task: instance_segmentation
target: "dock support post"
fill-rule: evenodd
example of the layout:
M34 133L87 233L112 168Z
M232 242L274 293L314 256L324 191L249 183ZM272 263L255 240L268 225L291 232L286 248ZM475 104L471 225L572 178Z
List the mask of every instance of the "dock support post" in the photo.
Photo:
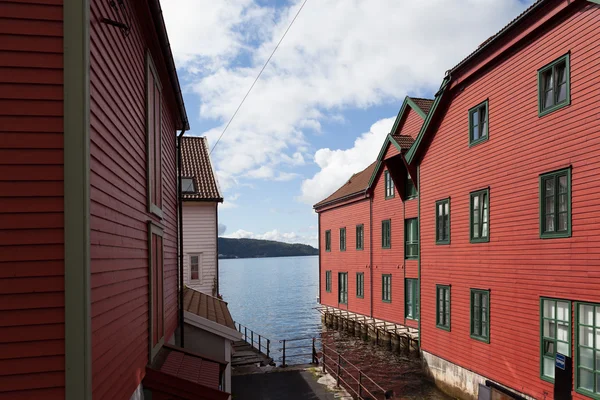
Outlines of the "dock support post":
M283 340L283 354L282 363L282 367L284 367L286 366L285 362L286 354L286 340Z
M247 343L247 327L244 327L244 339Z
M251 347L254 348L254 342L253 338L254 334L254 331L251 330Z
M315 342L316 340L313 336L312 341L312 363L318 365L318 362L316 349Z
M259 346L259 353L262 353L261 337L261 336L259 333L259 338L258 342Z

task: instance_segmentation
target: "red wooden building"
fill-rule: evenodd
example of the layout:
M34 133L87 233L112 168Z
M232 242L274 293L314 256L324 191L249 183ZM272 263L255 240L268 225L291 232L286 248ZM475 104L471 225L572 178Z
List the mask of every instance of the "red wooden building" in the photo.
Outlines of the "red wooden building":
M143 1L69 0L19 0L0 3L0 285L0 349L0 399L140 399L143 390L154 393L154 399L228 398L227 394L219 391L219 374L224 366L167 344L176 342L174 333L180 322L178 304L178 239L177 132L188 129L188 122L158 0Z
M597 176L600 157L600 91L600 6L589 1L540 0L447 73L432 114L407 156L407 161L419 168L421 232L421 347L426 365L438 381L475 396L480 384L505 388L531 398L554 398L556 352L573 358L573 399L600 398L600 254L598 246L600 211L597 199L600 189Z
M416 172L409 173L402 154L411 146L433 102L434 101L407 97L399 113L391 133L386 138L377 160L364 170L354 175L336 192L314 206L319 216L320 250L320 298L321 304L342 309L381 320L418 328L418 291L417 278L418 232L416 190L411 178ZM409 307L405 307L407 297Z

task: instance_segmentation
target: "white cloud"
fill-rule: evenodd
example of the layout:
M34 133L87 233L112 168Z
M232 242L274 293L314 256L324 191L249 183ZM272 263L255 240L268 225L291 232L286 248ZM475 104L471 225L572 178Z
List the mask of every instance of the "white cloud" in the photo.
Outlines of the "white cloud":
M300 235L294 232L281 232L276 229L260 234L255 233L241 229L240 229L232 233L222 236L228 238L238 238L253 239L270 240L288 243L297 243L308 244L316 247L318 240L318 238L316 233L305 235Z
M319 149L315 154L314 159L320 169L313 177L302 182L300 200L305 203L312 205L323 199L332 193L348 180L352 174L359 172L375 161L385 138L391 129L396 117L381 119L372 125L369 132L364 133L357 138L352 148L344 150Z
M419 96L437 89L445 72L520 12L527 5L518 0L433 0L425 1L403 0L320 0L309 1L213 154L213 158L224 190L237 184L239 178L255 175L257 179L281 180L304 160L304 154L317 150L310 145L312 135L324 135L321 122L344 121L343 113L352 108L365 108L386 103L398 104L407 93ZM254 0L211 1L207 0L168 0L163 6L173 49L179 66L188 72L184 80L200 98L200 119L214 121L221 125L204 133L214 143L300 5L300 0L296 0L290 7L277 11ZM314 160L322 169L335 162L333 150L323 149L316 152ZM314 183L315 195L303 193L302 198L308 202L321 197L332 185ZM265 166L282 174L260 170Z
M238 204L235 202L239 199L240 195L239 193L235 193L228 195L224 196L224 200L222 204L218 207L222 210L236 208L238 207Z

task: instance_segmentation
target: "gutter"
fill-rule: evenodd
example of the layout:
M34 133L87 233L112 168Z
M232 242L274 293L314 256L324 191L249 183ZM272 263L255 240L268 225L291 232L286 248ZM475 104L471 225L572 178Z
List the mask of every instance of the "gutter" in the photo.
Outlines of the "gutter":
M184 348L184 308L183 310L184 295L183 291L184 287L183 250L183 220L182 216L183 210L183 205L181 181L180 177L182 166L181 141L186 129L183 129L176 139L177 155L177 174L178 218L178 241L179 269L178 273L179 277L179 317L180 339L180 347Z
M342 197L329 201L325 203L318 203L312 207L317 213L319 209L337 204L338 203L343 202L350 199L354 197L358 197L360 195L365 195L368 189L367 187L366 189L346 195Z

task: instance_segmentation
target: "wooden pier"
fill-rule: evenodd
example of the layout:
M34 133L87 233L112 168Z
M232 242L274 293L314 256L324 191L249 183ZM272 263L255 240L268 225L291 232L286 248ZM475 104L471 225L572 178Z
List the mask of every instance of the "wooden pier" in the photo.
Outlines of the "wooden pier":
M265 354L261 353L255 348L242 339L241 341L234 342L233 349L232 360L231 364L233 369L240 368L238 367L254 366L258 365L262 366L273 365L273 359Z

